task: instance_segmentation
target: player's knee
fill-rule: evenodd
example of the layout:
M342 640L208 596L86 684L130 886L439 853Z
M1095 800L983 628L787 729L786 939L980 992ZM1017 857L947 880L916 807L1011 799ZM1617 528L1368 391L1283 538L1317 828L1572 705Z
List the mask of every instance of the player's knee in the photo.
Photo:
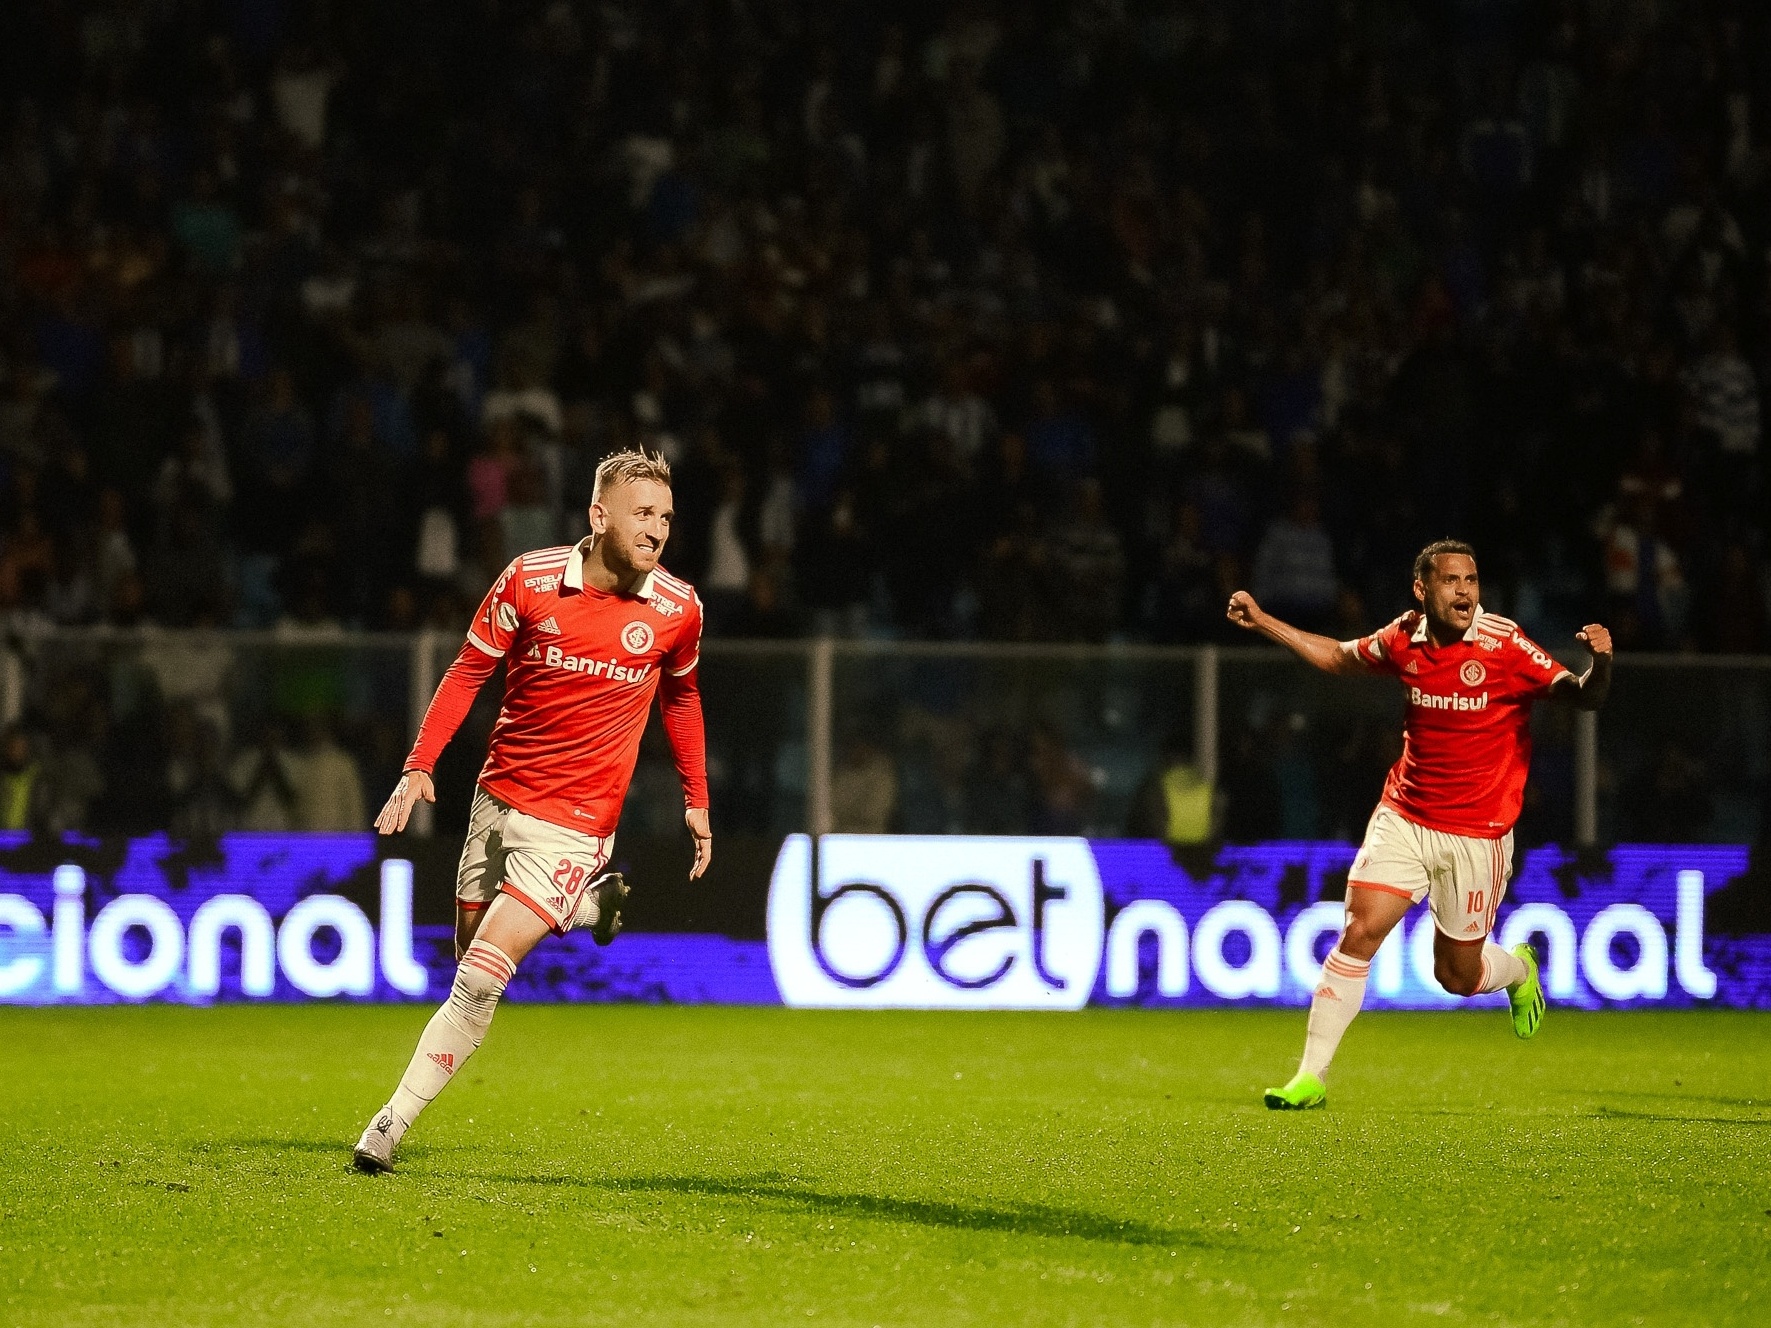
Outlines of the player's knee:
M476 1039L483 1037L514 968L513 962L500 950L484 941L476 941L471 944L458 968L445 1009L453 1021Z
M1480 967L1470 971L1445 958L1435 960L1435 977L1441 987L1453 996L1468 997L1478 994L1481 978Z
M1353 915L1347 918L1338 947L1342 953L1356 959L1371 959L1385 937L1360 917Z

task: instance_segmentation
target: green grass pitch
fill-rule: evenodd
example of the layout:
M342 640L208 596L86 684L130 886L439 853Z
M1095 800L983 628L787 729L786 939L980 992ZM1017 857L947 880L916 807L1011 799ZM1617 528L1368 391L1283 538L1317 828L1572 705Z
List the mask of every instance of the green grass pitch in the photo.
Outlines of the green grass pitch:
M396 1177L365 1178L348 1169L348 1148L403 1066L428 1010L343 1007L1 1011L0 1322L7 1325L397 1324L401 1325L1654 1324L1764 1323L1771 1293L1771 1017L1715 1013L1588 1015L1554 1011L1534 1043L1513 1040L1503 1012L1364 1016L1347 1037L1327 1112L1269 1115L1257 1093L1290 1073L1304 1028L1302 1013L869 1014L775 1010L510 1006L501 1011L486 1046L407 1140Z

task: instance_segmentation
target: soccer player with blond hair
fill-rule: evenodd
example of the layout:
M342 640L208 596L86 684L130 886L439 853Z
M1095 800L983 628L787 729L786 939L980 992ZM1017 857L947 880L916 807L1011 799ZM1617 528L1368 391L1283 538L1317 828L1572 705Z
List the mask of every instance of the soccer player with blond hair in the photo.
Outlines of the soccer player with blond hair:
M1434 977L1449 992L1462 996L1506 990L1515 1035L1529 1039L1539 1027L1545 1009L1535 950L1527 942L1505 951L1488 938L1512 871L1513 827L1519 816L1529 769L1531 706L1540 699L1564 700L1582 709L1597 710L1609 691L1613 650L1608 629L1590 623L1575 636L1592 654L1591 667L1579 678L1555 661L1510 621L1481 608L1475 551L1466 543L1446 539L1426 546L1415 560L1413 594L1420 607L1367 637L1344 642L1306 633L1264 612L1246 591L1231 596L1229 621L1271 639L1317 669L1333 674L1388 673L1407 687L1404 752L1391 771L1348 876L1344 930L1326 958L1313 996L1302 1063L1289 1083L1264 1093L1269 1109L1321 1108L1326 1102L1325 1076L1342 1036L1362 1005L1371 961L1386 937L1424 897L1434 918Z
M392 1098L375 1113L354 1150L355 1165L370 1172L391 1171L393 1153L406 1131L481 1044L500 998L520 961L546 936L587 927L600 945L614 940L628 888L620 873L604 870L655 694L685 793L685 821L696 845L691 880L705 872L712 853L703 720L696 677L703 611L693 588L658 566L674 517L669 465L662 459L636 450L610 455L598 466L589 513L591 534L577 545L522 553L489 590L458 656L437 687L398 785L374 822L381 835L402 831L418 801L434 802L434 764L501 659L507 665L505 693L478 783L456 881L456 950L459 964L448 999L432 1017Z

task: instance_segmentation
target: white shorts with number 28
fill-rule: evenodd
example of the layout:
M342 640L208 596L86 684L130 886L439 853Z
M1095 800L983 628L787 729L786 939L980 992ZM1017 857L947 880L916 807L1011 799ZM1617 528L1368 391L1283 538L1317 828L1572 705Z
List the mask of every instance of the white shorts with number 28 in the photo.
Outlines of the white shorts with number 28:
M586 888L607 867L614 837L600 838L564 828L528 815L477 788L470 815L469 830L458 868L457 900L468 911L488 906L501 889L535 912L558 934L564 933Z

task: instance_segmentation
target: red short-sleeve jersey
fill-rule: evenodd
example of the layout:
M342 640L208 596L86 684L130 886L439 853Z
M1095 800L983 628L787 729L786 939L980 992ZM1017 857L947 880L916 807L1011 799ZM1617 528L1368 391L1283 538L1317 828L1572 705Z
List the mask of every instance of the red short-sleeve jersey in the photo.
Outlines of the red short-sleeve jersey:
M691 586L657 568L629 594L604 592L584 583L582 547L566 546L525 553L513 561L485 597L468 635L470 645L488 656L506 659L506 690L479 782L488 792L531 816L601 837L614 832L631 778L651 705L664 677L668 693L685 690L693 703L692 732L686 741L671 731L690 806L707 806L697 698L691 679L699 658L702 618L701 605ZM408 766L427 769L435 756L426 750Z
M1510 831L1521 811L1531 752L1530 706L1568 672L1510 621L1479 608L1463 638L1442 646L1431 641L1423 615L1412 611L1380 630L1346 645L1370 669L1395 675L1408 690L1403 753L1387 777L1382 800L1408 819L1440 832L1496 840Z

